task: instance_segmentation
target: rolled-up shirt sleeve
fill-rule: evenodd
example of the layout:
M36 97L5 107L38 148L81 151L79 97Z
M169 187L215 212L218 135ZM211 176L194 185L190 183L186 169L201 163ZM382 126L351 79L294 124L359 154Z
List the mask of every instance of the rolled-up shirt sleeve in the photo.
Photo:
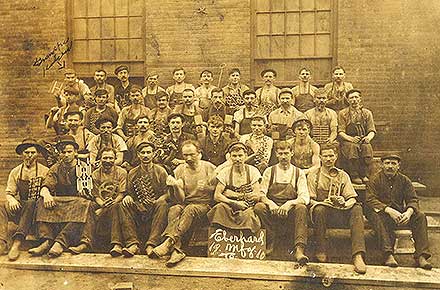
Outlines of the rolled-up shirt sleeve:
M303 170L299 169L299 175L297 181L297 194L298 198L300 198L304 201L305 205L308 205L310 202L310 196L307 183L307 179L305 174Z

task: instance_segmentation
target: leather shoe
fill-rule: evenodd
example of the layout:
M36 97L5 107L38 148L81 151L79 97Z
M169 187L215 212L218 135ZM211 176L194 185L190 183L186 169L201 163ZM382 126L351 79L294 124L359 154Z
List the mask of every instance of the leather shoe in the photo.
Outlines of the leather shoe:
M44 254L48 251L50 247L50 243L49 240L46 240L46 241L39 245L39 246L29 249L28 252L29 253L33 256L40 256Z
M8 254L8 258L10 261L14 261L17 260L20 254L20 249L21 241L16 239L17 240L14 240L13 244L10 249Z
M322 252L317 252L315 256L316 256L317 260L319 263L323 263L327 262L327 257L326 253Z
M298 246L297 248L296 246L295 256L294 254L295 259L299 264L299 265L303 266L307 264L309 260L309 259L304 253L304 248L302 246Z
M76 255L84 252L88 250L89 246L88 245L84 243L80 243L78 246L70 247L68 249L72 254Z
M358 178L353 178L352 181L352 183L357 184L362 184L363 183L361 178L357 177Z
M167 238L163 243L153 249L152 255L153 255L159 258L164 256L168 254L172 249L173 245L173 240L172 242L171 238Z
M122 250L122 254L127 258L133 257L134 255L138 253L139 249L138 245L136 244L134 244L127 248L123 248Z
M353 258L353 263L355 272L359 273L360 274L365 274L366 272L366 265L361 254L356 254Z
M174 249L169 259L165 264L168 267L173 267L175 266L186 257L186 254L182 252L178 251L175 249Z
M433 267L431 263L429 263L425 257L426 256L421 255L417 260L417 263L418 267L419 267L426 270L431 270Z
M385 266L392 267L394 268L398 267L398 262L397 262L392 254L388 255L384 263Z
M0 255L5 255L7 252L7 243L4 241L0 240Z
M58 242L55 242L52 246L47 254L50 258L55 258L60 256L64 250L63 246Z
M121 245L117 244L116 243L110 251L110 255L113 257L117 257L122 255L122 253L123 249Z
M156 256L154 255L153 254L154 247L151 245L147 245L145 249L145 252L148 257L151 257L149 258Z

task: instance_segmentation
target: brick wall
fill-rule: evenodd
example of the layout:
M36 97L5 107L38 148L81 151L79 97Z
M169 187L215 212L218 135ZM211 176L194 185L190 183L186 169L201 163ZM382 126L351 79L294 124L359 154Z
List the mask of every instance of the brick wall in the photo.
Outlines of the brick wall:
M438 193L440 182L438 178L439 160L440 123L437 119L440 112L440 88L438 78L438 73L440 66L440 35L438 31L438 15L440 15L440 2L434 0L416 1L407 0L361 1L340 0L338 12L338 62L346 68L349 80L358 88L364 91L365 106L372 109L376 120L386 122L386 126L380 126L375 146L379 149L394 149L401 150L404 157L403 170L409 173L411 177L429 185L432 190Z

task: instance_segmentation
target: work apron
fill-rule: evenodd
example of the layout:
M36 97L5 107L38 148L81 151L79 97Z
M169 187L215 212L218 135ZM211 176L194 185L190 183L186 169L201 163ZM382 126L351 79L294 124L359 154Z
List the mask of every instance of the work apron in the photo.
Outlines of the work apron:
M145 97L144 98L144 105L149 108L152 109L156 108L156 100L157 102L156 96L158 92L158 89L156 89L156 93L149 93L147 88L147 92Z
M183 92L178 93L178 92L173 91L170 95L169 102L169 107L173 110L178 105L184 104L183 103Z
M271 174L267 196L270 200L274 201L278 206L280 206L289 200L293 200L293 199L297 198L297 190L296 181L299 175L299 169L295 168L292 174L291 179L288 183L281 183L275 182L277 174L277 166L273 166L271 172ZM295 183L295 188L292 184L293 178L296 178Z
M323 119L322 114L319 118L315 115L313 119L312 135L312 139L320 145L326 143L326 141L330 136L330 117L327 112L328 111L324 111L325 116Z
M308 142L305 150L297 150L295 146L295 140L294 138L292 145L292 153L293 151L292 164L293 164L297 167L301 168L302 169L307 169L313 166L312 162L313 152L310 139Z
M295 97L295 107L300 111L304 113L305 112L308 110L313 108L314 106L314 100L313 102L314 97L313 96L310 92L310 86L308 86L308 89L306 93L298 94L299 95Z
M251 117L246 117L246 108L244 108L243 111L243 119L239 124L239 134L241 135L248 134L252 133L251 124L251 123L253 116Z

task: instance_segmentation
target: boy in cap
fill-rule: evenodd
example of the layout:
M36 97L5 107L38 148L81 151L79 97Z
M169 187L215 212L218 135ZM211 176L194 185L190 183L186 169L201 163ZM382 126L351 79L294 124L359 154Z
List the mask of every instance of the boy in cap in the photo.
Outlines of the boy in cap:
M107 90L103 89L96 90L94 95L95 99L96 106L93 107L87 110L84 117L84 126L91 131L95 135L99 134L99 129L96 125L96 121L101 118L111 119L115 124L119 118L118 114L114 108L108 105L109 93Z
M18 226L12 237L13 243L8 255L9 260L13 261L19 258L20 253L19 249L27 234L31 233L34 223L34 213L36 204L44 178L49 169L37 161L38 154L46 154L46 149L39 144L33 139L26 139L16 147L16 153L21 156L23 162L12 170L9 174L6 190L6 202L0 203L0 255L5 254L7 249L8 221L14 221Z
M131 104L129 94L131 88L131 84L129 78L129 70L128 66L124 65L120 65L116 67L114 72L116 76L119 80L120 81L115 87L115 108L118 113L120 111L125 107Z
M432 265L427 261L431 256L429 245L427 229L427 220L425 214L419 209L419 201L414 188L410 179L399 171L401 162L400 156L396 155L386 155L381 158L382 162L382 169L375 175L371 179L367 185L366 197L366 201L369 211L368 217L371 222L374 229L378 236L378 241L381 249L384 255L384 265L397 268L398 264L393 255L395 239L394 230L400 227L408 227L411 229L413 238L415 243L415 250L414 257L418 267L429 270L432 269Z

